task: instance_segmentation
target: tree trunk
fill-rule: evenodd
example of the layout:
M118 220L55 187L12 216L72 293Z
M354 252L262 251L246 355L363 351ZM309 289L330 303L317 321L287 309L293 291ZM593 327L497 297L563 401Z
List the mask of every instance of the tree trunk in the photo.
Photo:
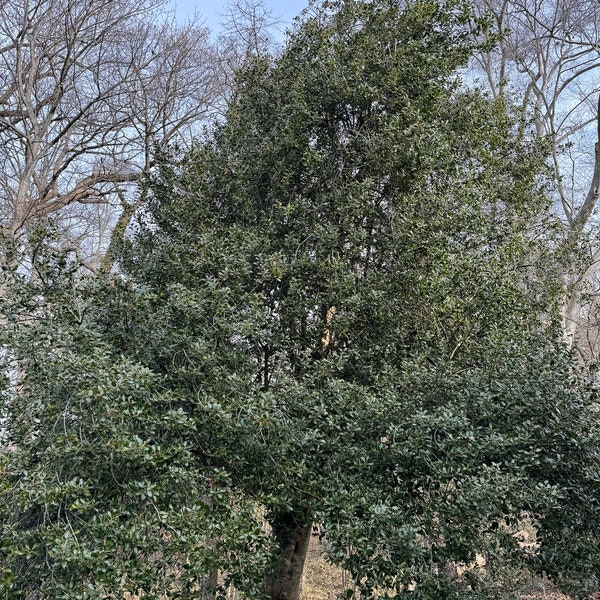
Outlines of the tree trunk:
M582 298L586 287L592 275L597 272L600 256L600 249L597 245L592 247L590 260L585 269L574 282L567 272L565 279L565 299L563 307L563 328L564 338L567 344L571 348L577 347L580 331L582 327L581 318ZM591 218L600 198L600 97L599 95L597 111L597 139L594 149L594 165L592 181L584 203L572 220L567 240L569 248L576 248L582 241L584 228Z
M215 600L216 596L216 590L218 582L218 571L214 570L210 575L209 578L202 582L201 587L201 596L202 600Z
M100 270L105 273L109 273L112 268L120 248L124 241L126 231L136 211L142 203L140 199L131 204L128 203L122 190L116 187L116 192L121 202L122 211L112 232L108 247L100 262Z
M277 542L279 550L279 561L273 572L265 579L265 587L266 597L270 600L298 600L299 597L303 570L312 528L312 511L301 511L299 512L289 512L278 515L271 522L273 536Z

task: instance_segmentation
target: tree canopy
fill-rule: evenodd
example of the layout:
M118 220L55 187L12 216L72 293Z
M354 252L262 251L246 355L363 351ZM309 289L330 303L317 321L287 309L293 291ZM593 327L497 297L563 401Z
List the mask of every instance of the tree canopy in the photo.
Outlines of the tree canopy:
M280 58L246 61L224 120L187 154L161 152L136 224L121 247L118 269L107 279L76 285L64 261L41 251L33 279L12 272L14 295L5 299L7 358L17 364L5 396L6 437L13 449L4 454L2 545L5 590L51 597L97 597L114 590L142 591L146 597L201 598L215 568L227 573L251 598L297 599L306 546L315 525L325 541L330 560L348 570L361 598L512 598L522 572L546 573L566 589L583 597L598 588L600 468L595 389L560 342L554 247L547 221L543 147L516 134L504 101L463 89L458 73L476 47L481 24L463 3L348 1L316 3L296 25ZM537 544L523 547L516 536L525 521L537 529ZM257 526L262 514L270 527L262 534Z

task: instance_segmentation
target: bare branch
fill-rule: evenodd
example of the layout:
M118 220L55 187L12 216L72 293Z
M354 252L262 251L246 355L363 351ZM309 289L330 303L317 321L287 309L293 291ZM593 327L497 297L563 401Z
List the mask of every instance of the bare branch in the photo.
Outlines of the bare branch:
M172 16L161 11L165 0L3 0L0 4L0 207L1 229L17 236L37 220L64 215L64 227L88 229L86 213L94 203L120 207L114 197L116 184L124 185L132 204L137 193L136 183L141 174L152 167L151 155L156 144L189 143L202 122L215 114L222 95L216 56L208 31L193 20L184 26L176 25Z

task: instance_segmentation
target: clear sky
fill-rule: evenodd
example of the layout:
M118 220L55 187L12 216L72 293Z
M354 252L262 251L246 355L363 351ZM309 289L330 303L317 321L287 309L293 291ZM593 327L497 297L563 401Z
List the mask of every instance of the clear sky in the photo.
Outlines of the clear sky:
M218 31L220 21L222 21L228 5L228 0L170 0L170 5L176 10L177 16L183 20L189 15L193 15L195 11L205 20L205 24L214 31ZM282 31L285 27L290 25L294 17L300 13L308 4L308 0L265 0L264 3L266 7L272 11L273 17L281 18L282 22Z

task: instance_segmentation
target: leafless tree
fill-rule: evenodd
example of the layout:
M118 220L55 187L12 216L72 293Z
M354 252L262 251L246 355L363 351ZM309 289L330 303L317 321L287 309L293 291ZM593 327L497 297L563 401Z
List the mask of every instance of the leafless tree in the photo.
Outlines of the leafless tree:
M235 73L250 60L256 57L268 57L277 56L279 49L274 32L281 28L282 23L281 18L277 16L264 4L263 0L231 0L227 5L222 17L222 29L218 37L218 41L221 59L219 63L220 69L220 79L225 102L233 90L235 83Z
M573 345L580 336L580 328L585 325L584 298L600 262L600 246L598 242L598 224L595 213L600 193L600 150L598 144L598 97L600 90L597 74L600 67L600 4L595 0L476 0L476 7L480 15L487 15L491 20L491 33L501 40L491 48L476 55L471 73L487 86L494 97L502 97L519 106L522 134L530 133L550 141L551 151L551 164L555 174L555 211L563 219L565 244L579 248L587 255L579 271L565 272L564 330L567 341Z
M3 0L0 4L0 228L5 235L18 236L35 223L54 215L65 227L65 237L92 240L88 232L94 221L96 249L101 249L116 215L131 203L140 174L150 169L153 146L173 142L186 143L199 123L210 114L219 95L214 53L208 31L193 21L183 26L173 25L174 18L161 11L163 0ZM116 212L107 208L116 205Z

